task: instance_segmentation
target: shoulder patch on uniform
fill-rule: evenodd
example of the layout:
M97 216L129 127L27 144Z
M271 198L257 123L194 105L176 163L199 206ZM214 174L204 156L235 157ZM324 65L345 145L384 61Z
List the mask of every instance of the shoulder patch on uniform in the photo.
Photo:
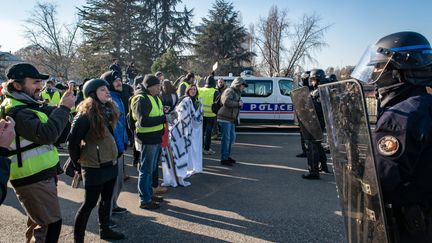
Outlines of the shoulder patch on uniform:
M380 139L379 140L377 144L378 148L378 151L381 155L388 156L394 155L398 150L399 148L399 142L396 137L392 136L385 136Z

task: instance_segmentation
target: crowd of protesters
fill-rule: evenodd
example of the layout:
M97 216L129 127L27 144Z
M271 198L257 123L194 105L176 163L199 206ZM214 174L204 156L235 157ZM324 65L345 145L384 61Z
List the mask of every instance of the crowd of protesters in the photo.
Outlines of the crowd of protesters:
M241 92L248 84L241 78L235 79L231 87L227 88L223 79L215 80L214 73L205 78L205 87L198 87L194 73L190 72L178 78L175 82L165 79L165 75L160 71L154 74L140 75L133 62L126 69L124 83L122 69L115 58L108 70L98 78L84 79L81 85L73 79L64 84L56 83L55 79L41 73L31 64L21 63L11 66L6 73L8 81L4 83L1 96L1 113L0 128L1 132L0 155L1 162L0 173L1 186L0 203L4 200L7 191L6 182L10 181L21 204L25 210L28 217L27 241L46 242L58 242L62 221L57 191L57 175L72 168L74 177L82 178L84 190L84 201L76 214L74 226L74 242L83 242L88 218L97 203L101 239L116 240L126 238L122 233L113 230L117 223L113 219L112 214L127 212L127 209L119 207L117 203L124 182L128 177L124 170L124 153L129 146L133 148L133 164L138 170L138 182L139 208L150 210L159 208L164 199L160 194L168 190L159 184L159 165L162 155L161 151L172 143L169 129L178 116L180 104L191 104L194 120L203 129L191 129L191 133L203 138L193 140L196 149L200 154L211 155L216 153L211 147L211 139L213 134L221 132L222 145L220 156L222 165L232 166L235 160L230 157L231 146L235 141L234 123L242 106ZM58 149L62 149L61 144L67 144L69 159L61 169ZM201 167L202 172L202 155L200 155ZM187 157L191 160L197 157Z

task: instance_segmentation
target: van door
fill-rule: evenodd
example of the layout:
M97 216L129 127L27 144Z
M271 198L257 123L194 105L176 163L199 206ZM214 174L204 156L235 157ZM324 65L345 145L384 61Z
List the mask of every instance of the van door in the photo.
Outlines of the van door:
M242 98L244 105L240 113L240 122L255 121L255 122L273 120L275 119L276 96L274 94L274 89L273 80L269 79L249 79L245 78L248 85L242 94Z
M288 79L281 79L277 82L278 84L277 90L274 91L278 93L276 100L278 104L278 108L275 114L275 119L276 119L282 122L293 122L294 118L294 110L293 105L291 99L291 92L294 88L294 84L292 80Z

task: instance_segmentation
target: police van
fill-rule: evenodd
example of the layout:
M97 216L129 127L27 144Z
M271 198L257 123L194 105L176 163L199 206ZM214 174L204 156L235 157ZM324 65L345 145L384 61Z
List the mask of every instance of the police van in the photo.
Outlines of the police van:
M293 79L285 77L258 77L250 75L243 75L242 78L247 82L248 86L241 95L241 99L244 103L244 104L240 111L239 120L239 124L250 123L273 124L292 124L294 121L294 110L290 95L294 87ZM215 81L220 78L224 79L228 88L236 77L232 76L215 76Z

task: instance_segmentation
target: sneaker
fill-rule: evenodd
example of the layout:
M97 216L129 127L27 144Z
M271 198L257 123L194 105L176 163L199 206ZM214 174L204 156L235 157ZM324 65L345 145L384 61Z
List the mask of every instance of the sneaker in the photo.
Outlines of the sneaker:
M300 158L304 158L308 156L307 155L306 153L299 153L301 154L297 154L296 157Z
M160 208L160 204L154 201L150 201L152 202L144 203L140 203L140 206L138 206L142 209L152 210Z
M162 194L166 192L167 192L168 189L167 188L162 186L159 186L155 188L153 186L153 193L156 194Z
M215 151L210 148L209 150L205 150L204 148L203 153L206 155L212 155L216 153Z
M319 175L316 175L308 173L309 174L303 174L302 177L304 179L320 179Z
M100 230L100 239L109 240L121 240L125 238L125 235L119 232L117 232L109 228L105 229Z
M159 203L163 202L164 200L165 199L161 196L153 195L152 197L152 201Z
M236 160L231 158L230 156L228 159L231 163L236 163Z
M119 207L115 207L117 208L112 209L112 213L117 214L119 214L127 212L127 209L125 208Z
M233 162L232 162L229 160L221 160L220 162L222 165L233 166Z
M209 150L207 150L203 149L203 154L207 155L211 155L210 154Z

